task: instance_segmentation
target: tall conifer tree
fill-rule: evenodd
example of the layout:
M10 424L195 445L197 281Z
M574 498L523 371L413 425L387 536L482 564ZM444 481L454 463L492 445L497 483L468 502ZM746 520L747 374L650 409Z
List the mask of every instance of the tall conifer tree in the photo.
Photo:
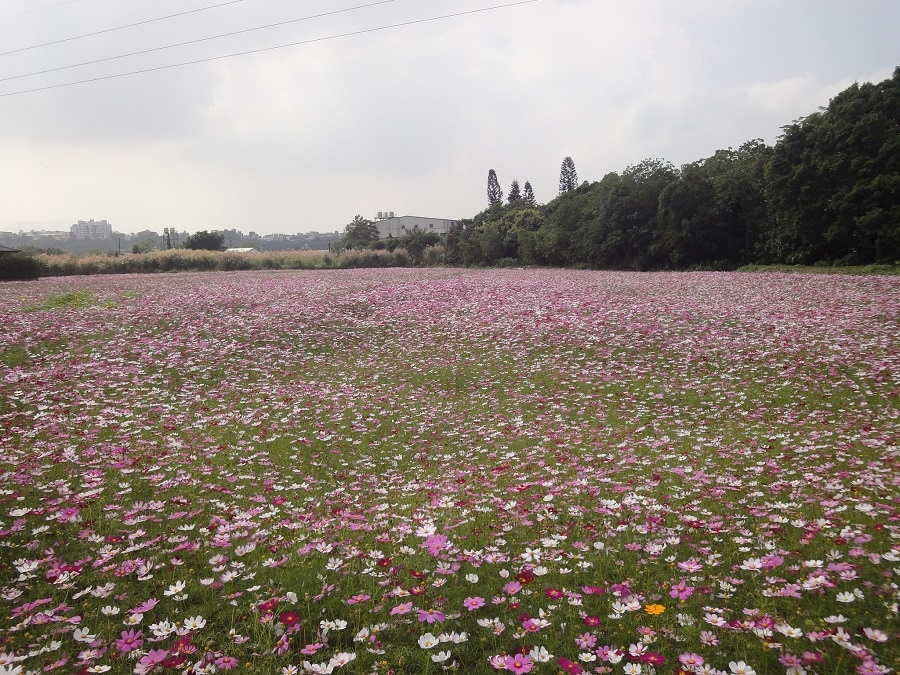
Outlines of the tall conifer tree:
M488 174L487 193L488 201L490 206L498 205L502 203L503 195L496 173L494 169L490 169Z
M567 156L563 161L561 166L559 184L559 194L561 195L575 189L578 185L578 181L577 174L574 163L571 157Z

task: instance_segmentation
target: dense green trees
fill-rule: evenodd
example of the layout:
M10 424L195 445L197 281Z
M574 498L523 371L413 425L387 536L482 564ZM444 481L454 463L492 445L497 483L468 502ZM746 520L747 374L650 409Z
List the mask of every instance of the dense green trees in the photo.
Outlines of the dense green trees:
M377 225L372 221L364 218L358 213L351 222L345 226L345 229L338 243L339 249L361 249L366 247L379 240L379 233Z
M900 262L900 66L891 79L878 84L854 85L836 96L827 107L786 127L774 147L753 139L736 149L728 148L678 168L661 159L647 159L618 173L609 173L598 182L579 184L572 157L565 157L560 170L559 196L546 205L538 206L530 183L512 181L506 205L494 169L488 171L488 208L471 219L460 221L443 240L434 234L414 233L398 240L377 241L377 229L358 215L345 234L345 244L408 249L412 261L427 264L439 254L424 255L428 247L442 242L444 262L467 265L533 264L613 269L730 269L750 263L863 264Z
M184 247L193 250L210 250L219 251L224 250L224 235L217 232L211 232L204 230L191 235L185 240Z
M573 161L568 156L561 166L559 196L543 207L537 208L528 182L520 197L503 206L500 199L454 232L452 262L488 265L509 257L527 263L618 269L727 269L750 263L862 264L900 261L900 66L891 79L877 84L854 85L836 96L827 107L786 127L774 147L753 139L736 149L729 148L678 168L661 160L646 160L619 173L610 173L599 182L578 184Z
M892 78L878 84L853 85L833 98L826 108L788 125L775 148L768 172L770 197L775 222L764 243L769 256L790 262L807 263L824 260L854 264L866 262L893 262L900 258L898 235L900 228L900 70L898 66Z

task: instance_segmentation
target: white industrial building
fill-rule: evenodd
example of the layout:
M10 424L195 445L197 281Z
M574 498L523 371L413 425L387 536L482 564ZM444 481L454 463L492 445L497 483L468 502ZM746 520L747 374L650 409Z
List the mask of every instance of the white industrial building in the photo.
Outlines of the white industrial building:
M397 238L402 237L411 231L417 229L423 232L432 232L445 236L455 224L455 220L414 216L397 216L392 212L378 212L375 222L379 232L379 238L384 239L390 237Z

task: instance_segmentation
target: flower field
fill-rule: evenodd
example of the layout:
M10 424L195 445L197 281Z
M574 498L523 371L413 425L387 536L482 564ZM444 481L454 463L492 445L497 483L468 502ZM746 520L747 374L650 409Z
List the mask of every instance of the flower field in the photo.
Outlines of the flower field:
M900 670L900 472L898 468L899 277L735 273L653 274L535 270L388 269L66 277L0 286L0 674L37 673L500 673L882 674Z

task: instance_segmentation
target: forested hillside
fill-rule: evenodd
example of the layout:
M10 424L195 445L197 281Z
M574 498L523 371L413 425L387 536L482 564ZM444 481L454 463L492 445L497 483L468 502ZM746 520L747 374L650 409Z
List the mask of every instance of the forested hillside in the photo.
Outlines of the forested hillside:
M542 207L513 193L505 203L497 196L496 174L490 170L488 209L463 222L446 239L447 262L469 265L494 264L500 261L613 269L727 269L750 263L826 264L851 265L900 261L900 66L890 79L877 84L854 84L831 100L828 106L786 126L773 148L756 139L678 168L663 160L651 159L574 187L561 176L559 196ZM574 165L567 157L561 173L574 176Z

